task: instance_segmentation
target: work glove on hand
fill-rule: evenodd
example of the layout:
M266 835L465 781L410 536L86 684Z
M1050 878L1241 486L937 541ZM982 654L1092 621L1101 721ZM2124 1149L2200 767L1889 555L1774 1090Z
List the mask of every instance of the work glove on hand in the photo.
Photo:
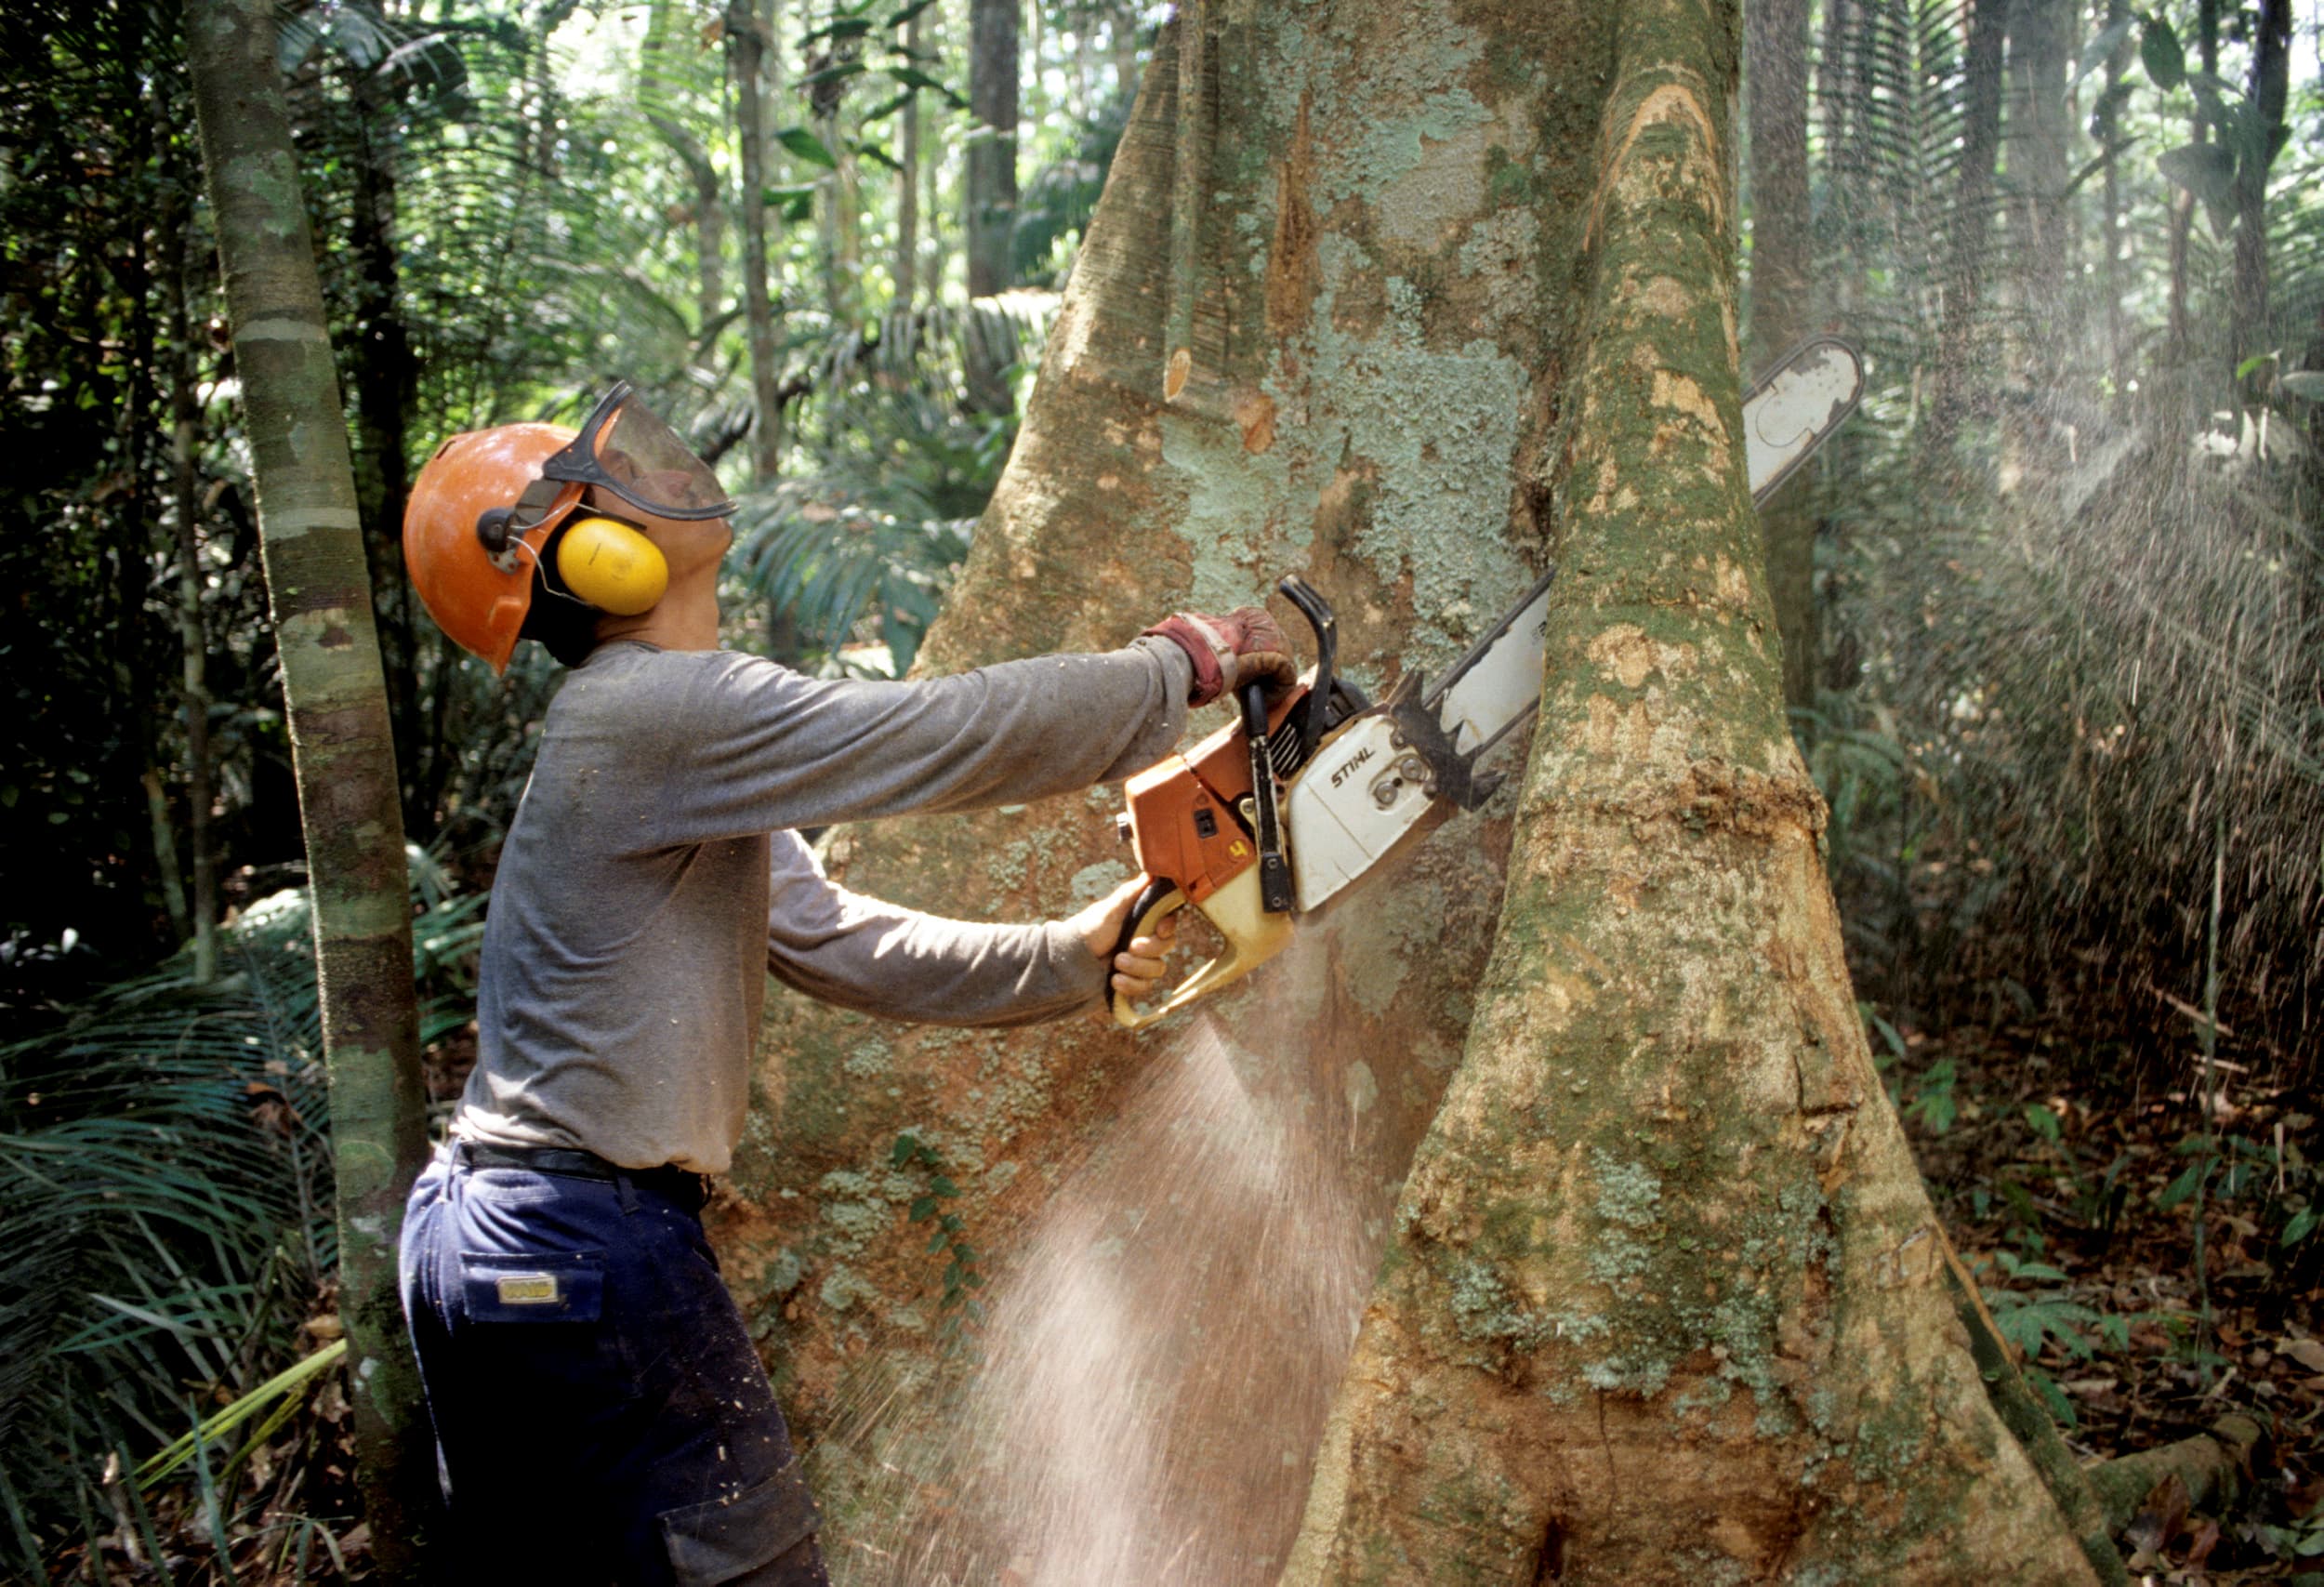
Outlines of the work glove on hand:
M1265 681L1270 703L1297 683L1298 672L1288 643L1274 617L1261 606L1245 606L1221 615L1180 612L1143 632L1169 638L1184 649L1194 667L1194 684L1189 696L1189 706L1199 707L1258 681Z

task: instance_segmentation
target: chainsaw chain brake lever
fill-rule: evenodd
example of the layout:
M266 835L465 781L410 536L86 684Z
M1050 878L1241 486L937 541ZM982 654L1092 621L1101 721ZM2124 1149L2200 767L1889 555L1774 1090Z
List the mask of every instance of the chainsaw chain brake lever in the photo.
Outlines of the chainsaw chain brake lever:
M1314 634L1317 659L1309 693L1300 707L1298 765L1304 765L1316 750L1322 734L1332 723L1327 721L1332 698L1336 656L1336 615L1321 594L1295 573L1281 578L1276 589L1301 612Z

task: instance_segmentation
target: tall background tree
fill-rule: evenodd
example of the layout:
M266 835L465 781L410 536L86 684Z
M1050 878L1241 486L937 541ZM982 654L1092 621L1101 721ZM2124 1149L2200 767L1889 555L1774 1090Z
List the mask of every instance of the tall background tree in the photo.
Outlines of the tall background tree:
M337 1176L339 1316L349 1340L360 1488L382 1570L392 1580L416 1580L434 1486L423 1406L398 1297L395 1257L403 1199L425 1155L410 924L394 757L354 480L308 219L275 64L271 7L204 0L187 11L188 57L251 446L257 518L311 878L314 944Z

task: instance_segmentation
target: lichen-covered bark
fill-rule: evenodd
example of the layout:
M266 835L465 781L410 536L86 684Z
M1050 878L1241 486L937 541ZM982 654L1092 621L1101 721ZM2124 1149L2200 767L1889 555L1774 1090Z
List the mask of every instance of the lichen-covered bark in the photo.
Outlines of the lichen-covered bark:
M1341 665L1381 692L1406 668L1440 669L1533 577L1570 292L1565 278L1588 175L1567 152L1588 146L1599 86L1575 7L1208 6L1208 168L1181 175L1176 28L1164 35L1050 343L1026 426L921 667L947 671L1049 649L1107 648L1176 607L1231 608L1302 572L1340 613ZM1062 1176L1114 1138L1116 1103L1150 1065L1174 1062L1172 1026L1136 1039L1082 1020L1037 1031L917 1031L822 1009L779 991L770 1000L757 1105L732 1184L714 1215L735 1289L764 1324L766 1351L795 1419L812 1441L838 1560L855 1561L860 1525L934 1503L917 1474L883 1475L866 1455L857 1407L907 1415L959 1367L935 1338L944 1260L925 1253L927 1229L905 1222L926 1176L891 1169L888 1148L908 1126L943 1154L960 1190L955 1210L1002 1284ZM1251 1040L1258 1012L1295 1007L1305 1041L1248 1051L1310 1091L1345 1153L1357 1223L1380 1220L1465 1030L1499 891L1506 811L1461 817L1355 905L1304 929L1301 966L1276 966L1211 1006L1219 1030ZM830 840L829 865L851 886L976 918L1055 915L1128 874L1112 826L1116 794L1076 796L980 817L885 824ZM1209 194L1194 278L1192 370L1175 401L1163 399L1174 194ZM1247 1402L1209 1406L1191 1444L1235 1446L1253 1415ZM1325 1404L1341 1360L1290 1351L1253 1370L1319 1379ZM1248 1448L1227 1448L1211 1490L1235 1503ZM1301 1470L1295 1464L1274 1558L1296 1523Z
M1558 494L1563 582L1551 621L1546 691L1521 804L1501 923L1463 1060L1413 1165L1318 1470L1289 1582L2075 1581L2093 1577L2045 1488L1992 1408L1948 1294L1944 1240L1868 1056L1816 847L1823 809L1789 737L1740 449L1726 148L1736 48L1733 0L1631 0L1617 13L1580 281L1586 310L1564 403L1576 415Z
M188 49L252 453L263 560L280 654L313 903L339 1225L339 1306L350 1343L349 1383L365 1514L385 1580L411 1580L434 1475L421 1398L396 1291L396 1243L404 1196L425 1153L403 832L388 714L347 435L274 54L272 9L261 0L191 0L186 13Z

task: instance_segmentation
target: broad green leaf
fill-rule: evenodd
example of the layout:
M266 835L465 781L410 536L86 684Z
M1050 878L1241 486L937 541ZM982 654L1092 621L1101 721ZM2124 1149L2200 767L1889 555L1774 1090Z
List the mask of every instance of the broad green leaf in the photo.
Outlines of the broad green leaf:
M2033 1104L2027 1108L2025 1117L2029 1126L2045 1141L2053 1144L2060 1140L2062 1131L2060 1120L2049 1107L2043 1104Z
M2306 1237L2317 1226L2318 1216L2316 1207L2301 1209L2287 1224L2280 1240L2280 1246L2289 1247Z
M2170 1210L2191 1197L2209 1166L2209 1160L2205 1158L2193 1162L2176 1177L2156 1200L2158 1209Z
M2065 1428L2079 1427L2079 1418L2071 1402L2044 1371L2029 1369L2024 1375L2040 1398L2053 1420Z
M2159 88L2169 91L2180 86L2186 74L2184 46L2168 20L2156 14L2145 17L2140 50L2141 60L2148 77Z
M794 223L812 218L813 200L819 186L811 183L782 186L766 189L762 194L763 202L771 207L779 208L785 221Z
M2324 371L2312 371L2304 370L2285 373L2279 376L2278 384L2287 394L2312 402L2324 402Z
M918 1144L914 1136L908 1133L902 1133L896 1138L891 1155L891 1167L901 1168L910 1161Z
M937 1204L934 1197L923 1196L915 1199L910 1205L908 1211L908 1221L915 1223L925 1221L935 1214Z
M955 108L965 108L967 101L939 80L926 73L912 67L891 67L886 69L886 74L906 87L929 90L940 94Z
M838 162L830 149L808 128L798 126L783 128L775 134L775 140L794 156L827 169L836 169Z
M869 69L862 60L846 60L823 68L801 78L799 86L804 87L811 87L842 80L866 73Z
M866 140L855 142L852 147L858 154L898 174L902 174L904 168L882 146Z
M2126 16L2096 34L2083 51L2067 91L2069 96L2090 73L2103 64L2126 39L2136 23L2136 18Z
M2222 143L2184 144L2166 152L2158 158L2159 167L2176 184L2207 202L2231 203L2234 174L2234 156Z
M803 46L826 38L838 41L860 38L871 32L873 24L868 19L850 18L837 20L800 35L799 43Z

